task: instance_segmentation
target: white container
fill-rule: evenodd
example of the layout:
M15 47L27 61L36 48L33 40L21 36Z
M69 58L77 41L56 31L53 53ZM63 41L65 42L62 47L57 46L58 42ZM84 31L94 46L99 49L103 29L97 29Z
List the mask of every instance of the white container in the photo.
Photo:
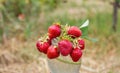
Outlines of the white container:
M50 73L79 73L80 68L81 64L81 60L80 60L77 62L73 62L69 56L67 57L59 57L59 61L58 59L50 59L46 60L48 61L48 66L50 70ZM63 62L62 63L62 61L63 61ZM67 63L66 64L66 62L67 62Z

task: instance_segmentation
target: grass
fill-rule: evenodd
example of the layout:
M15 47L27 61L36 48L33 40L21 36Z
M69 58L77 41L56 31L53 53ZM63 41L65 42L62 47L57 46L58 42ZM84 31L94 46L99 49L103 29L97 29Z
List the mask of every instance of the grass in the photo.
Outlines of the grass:
M47 32L47 29L52 23L57 22L61 23L62 24L68 24L72 26L73 25L80 26L85 21L88 19L90 20L90 22L88 32L89 36L93 38L97 38L98 40L98 41L94 43L86 40L86 48L84 56L92 59L96 61L97 63L97 67L100 67L99 62L101 63L106 62L106 59L108 59L108 63L111 64L111 61L109 60L113 55L114 57L112 60L116 62L117 58L118 60L120 55L120 49L119 51L120 45L119 46L120 40L120 23L119 18L120 20L120 11L119 9L118 19L117 30L115 33L112 29L112 11L107 11L92 13L91 11L91 7L89 6L84 6L87 4L84 4L81 8L87 9L88 14L87 12L85 15L85 17L80 18L82 17L78 16L83 14L79 13L77 15L69 13L69 8L71 7L76 8L80 8L79 7L79 5L73 4L69 4L68 2L68 9L65 8L62 4L57 8L52 10L44 11L41 12L40 19L39 16L37 21L36 18L32 18L28 21L22 22L14 21L19 23L21 29L19 30L12 28L18 24L14 25L13 26L12 22L5 22L5 26L4 28L7 30L8 35L9 39L13 38L13 37L17 38L17 41L21 41L19 38L20 36L22 40L27 38L27 41L23 41L21 43L17 44L16 44L15 48L18 48L16 47L20 45L18 44L22 44L22 47L19 48L17 55L21 56L24 60L32 60L32 62L35 58L36 60L39 56L43 56L35 49L35 44L37 39L45 33ZM108 72L109 73L114 73L115 70L113 69ZM23 37L21 37L21 35L25 36ZM78 12L82 10L78 9L79 10ZM6 25L7 23L9 26ZM11 44L10 40L9 43ZM43 16L42 14L43 12ZM0 31L2 31L1 29ZM15 35L16 33L16 37ZM1 34L0 36L2 36Z

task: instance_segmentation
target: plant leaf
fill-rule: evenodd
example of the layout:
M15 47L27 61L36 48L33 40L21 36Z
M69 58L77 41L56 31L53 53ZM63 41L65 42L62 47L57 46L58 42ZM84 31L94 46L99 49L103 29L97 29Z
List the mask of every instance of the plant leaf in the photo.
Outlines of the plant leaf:
M89 20L86 20L85 23L83 23L80 27L80 28L82 32L82 36L87 36L88 34L88 30Z
M82 29L81 27L82 35L83 36L88 36L88 27L83 27Z
M89 20L86 20L85 23L80 26L80 28L83 28L88 26L89 24Z
M82 36L81 37L85 39L89 40L93 42L97 42L99 40L95 38L92 38L88 37L88 30L89 20L86 20L85 23L83 23L80 27L80 28L82 32Z
M90 41L95 42L97 42L99 40L95 38L91 38L87 36L82 36L82 38L83 38Z

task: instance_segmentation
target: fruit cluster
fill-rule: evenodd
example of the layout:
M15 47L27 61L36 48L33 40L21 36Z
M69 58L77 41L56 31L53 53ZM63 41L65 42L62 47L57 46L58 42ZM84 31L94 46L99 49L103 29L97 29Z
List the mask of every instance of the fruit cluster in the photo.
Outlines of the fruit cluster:
M82 50L84 49L85 45L85 43L83 39L79 37L82 35L82 31L76 26L61 25L57 23L56 23L52 25L48 28L48 34L45 36L39 39L36 44L37 49L41 52L45 54L46 54L49 59L53 59L59 57L60 55L65 56L71 55L70 56L74 62L80 61L78 60L81 58L82 54Z

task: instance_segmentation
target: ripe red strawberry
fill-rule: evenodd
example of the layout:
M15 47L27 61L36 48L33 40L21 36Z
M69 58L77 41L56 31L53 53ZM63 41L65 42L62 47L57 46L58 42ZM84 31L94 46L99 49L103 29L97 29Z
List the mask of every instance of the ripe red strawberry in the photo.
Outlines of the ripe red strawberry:
M71 42L67 40L63 40L58 43L58 47L60 51L60 53L64 56L66 56L70 54L72 50L73 46Z
M55 23L52 25L55 25L60 28L61 28L59 23Z
M48 41L47 42L51 45L52 43L52 39L50 38L46 40Z
M73 37L80 37L82 34L81 30L77 27L75 26L71 26L73 27L70 27L67 33Z
M85 43L83 39L79 39L81 40L78 40L79 46L81 49L82 51L85 47Z
M48 42L43 42L45 43L38 41L36 44L37 49L41 52L45 53L46 54L49 47L50 46Z
M61 32L61 27L58 25L57 24L50 26L48 29L48 34L49 38L54 38L60 36Z
M81 58L82 55L82 51L78 48L74 48L76 49L73 49L72 53L70 55L73 61L76 62Z
M47 57L50 59L53 59L58 57L59 55L59 53L56 47L52 46L51 45L48 49L47 53Z

